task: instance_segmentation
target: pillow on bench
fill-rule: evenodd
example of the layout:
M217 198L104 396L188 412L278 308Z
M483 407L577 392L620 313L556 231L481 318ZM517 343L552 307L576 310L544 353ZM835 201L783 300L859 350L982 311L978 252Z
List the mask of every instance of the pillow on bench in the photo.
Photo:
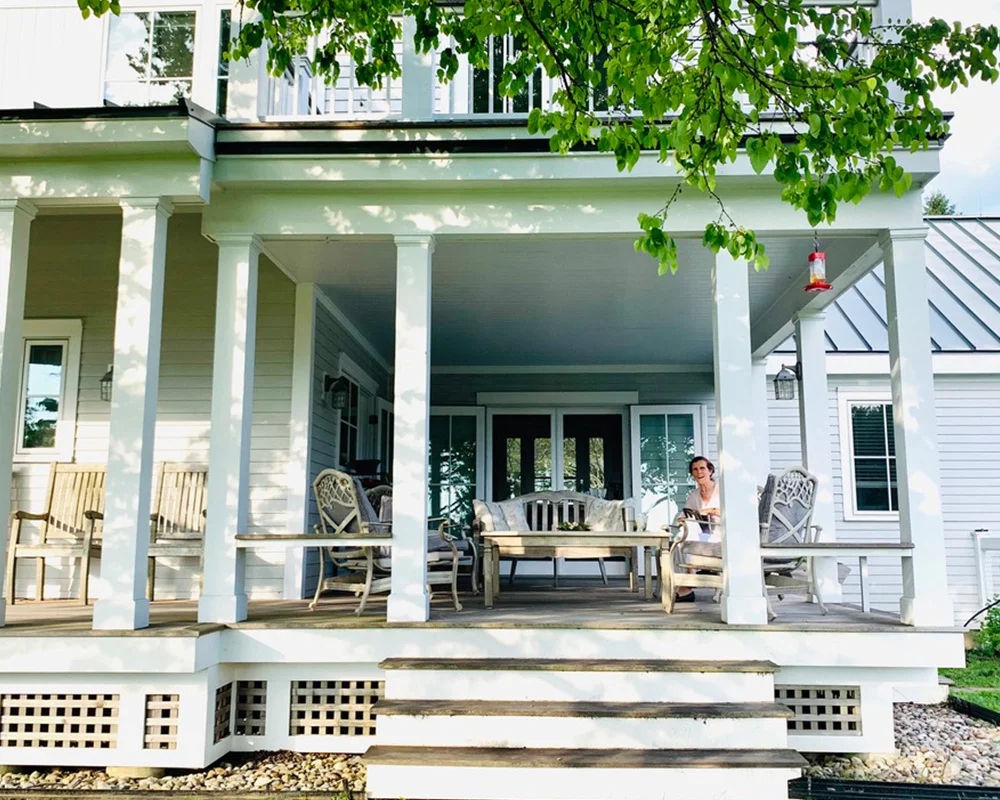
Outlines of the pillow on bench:
M475 517L481 527L482 532L493 532L511 530L508 526L502 509L499 503L474 499L473 506Z

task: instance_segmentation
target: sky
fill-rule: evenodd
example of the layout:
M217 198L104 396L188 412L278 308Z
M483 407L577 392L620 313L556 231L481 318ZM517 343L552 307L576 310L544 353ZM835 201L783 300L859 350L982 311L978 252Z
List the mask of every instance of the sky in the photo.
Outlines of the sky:
M987 214L1000 215L1000 82L993 84L973 82L968 89L961 88L954 94L943 92L935 98L939 108L956 113L952 125L952 134L942 153L940 175L928 186L928 191L941 190L956 204L958 212L965 214ZM1000 0L913 0L913 12L916 19L926 21L933 16L969 25L978 23L1000 25Z

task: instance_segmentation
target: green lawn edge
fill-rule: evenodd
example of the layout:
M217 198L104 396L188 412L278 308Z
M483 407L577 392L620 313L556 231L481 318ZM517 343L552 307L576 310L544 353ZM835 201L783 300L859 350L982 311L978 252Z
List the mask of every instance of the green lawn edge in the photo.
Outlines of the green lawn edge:
M967 665L964 669L948 668L939 670L941 675L951 680L955 689L970 687L979 688L995 688L1000 689L1000 657L973 650L966 652Z

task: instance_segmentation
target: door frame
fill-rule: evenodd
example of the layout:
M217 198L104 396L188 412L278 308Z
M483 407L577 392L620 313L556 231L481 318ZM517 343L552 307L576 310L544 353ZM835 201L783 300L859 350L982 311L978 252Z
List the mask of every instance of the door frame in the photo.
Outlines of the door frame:
M705 404L691 404L663 405L655 404L653 405L635 405L630 408L630 453L632 465L632 496L641 500L641 450L638 442L640 429L639 420L640 415L652 415L689 414L694 416L695 446L696 454L704 455L708 443L707 410Z

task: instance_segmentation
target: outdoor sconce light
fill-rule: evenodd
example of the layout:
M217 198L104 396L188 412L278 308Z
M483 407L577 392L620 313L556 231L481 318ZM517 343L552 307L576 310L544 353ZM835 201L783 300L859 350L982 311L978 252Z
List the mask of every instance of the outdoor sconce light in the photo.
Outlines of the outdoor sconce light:
M781 369L774 378L775 400L795 400L795 386L797 381L801 379L801 369L799 364L795 363L792 368L783 364Z
M113 365L108 365L108 368L106 372L102 377L100 381L100 391L101 401L110 402L112 398L113 374Z
M809 282L802 290L811 293L818 293L831 290L833 288L831 284L827 282L826 265L825 253L819 250L819 245L818 238L814 233L814 251L808 256L809 266Z
M324 377L324 393L329 393L331 398L331 408L338 410L346 410L349 405L349 383L345 377L335 378L326 374Z

